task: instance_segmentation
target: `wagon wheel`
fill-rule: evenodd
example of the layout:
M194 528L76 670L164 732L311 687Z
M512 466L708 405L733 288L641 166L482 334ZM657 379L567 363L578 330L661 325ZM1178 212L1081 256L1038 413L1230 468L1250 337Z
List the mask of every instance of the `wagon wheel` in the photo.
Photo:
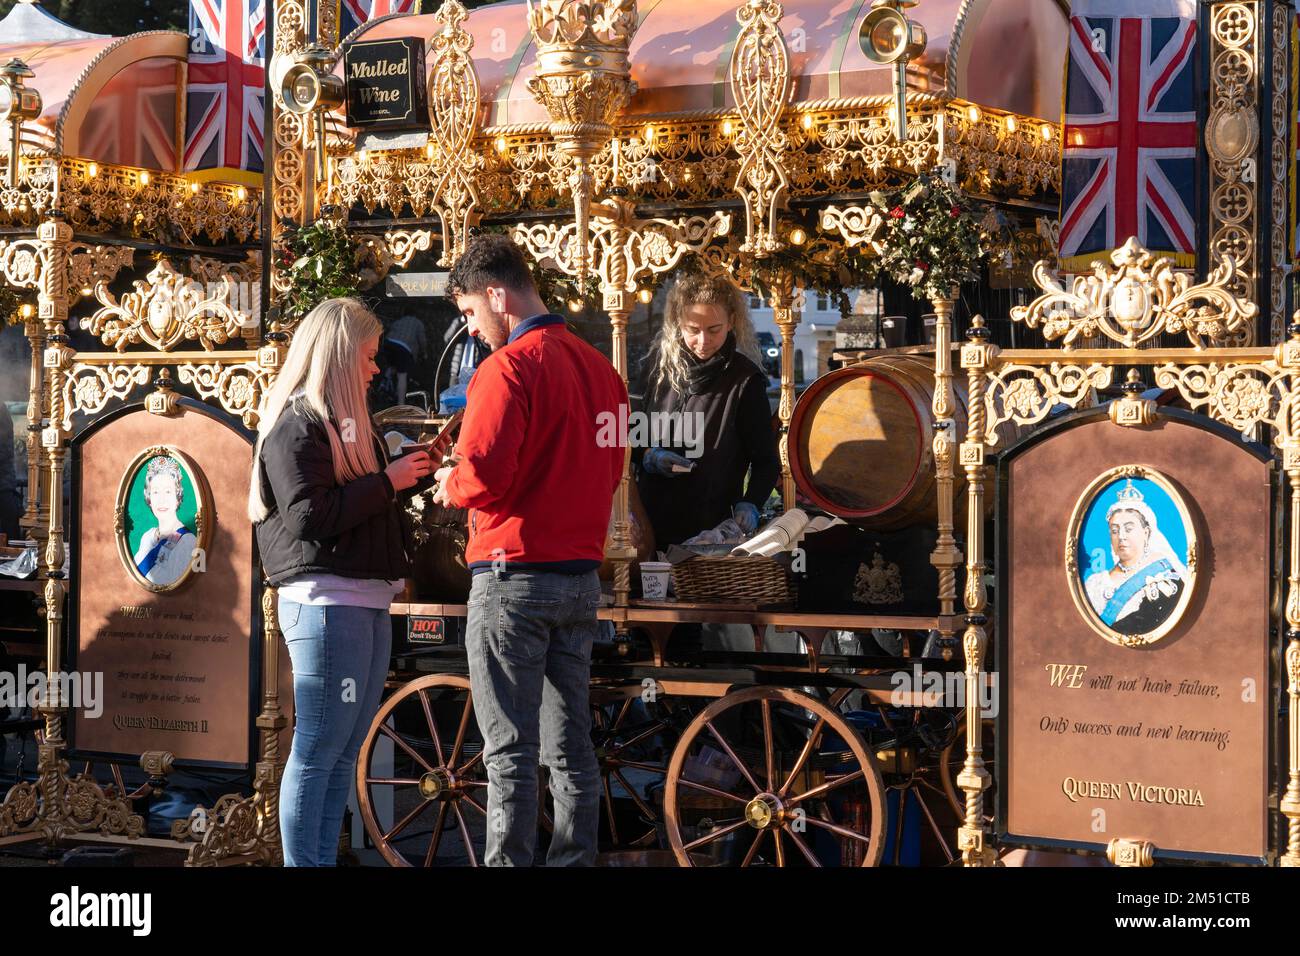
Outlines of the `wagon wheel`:
M468 677L440 674L421 677L403 686L383 703L371 725L357 765L357 801L367 832L382 856L391 866L480 865L486 836L487 778L482 758L483 744L474 718ZM394 747L392 774L372 769L379 739L390 739ZM394 824L382 825L376 811L376 798L383 792L391 793Z
M731 693L707 706L687 727L669 765L664 802L666 829L672 849L680 865L694 866L699 854L708 854L720 863L747 866L760 861L777 865L877 865L883 852L885 817L882 780L874 758L855 729L833 708L800 692L785 688L753 687Z
M966 750L966 718L964 710L958 722L957 734L954 740L940 755L940 780L945 790L948 800L960 823L965 823L965 792L957 786L957 779L965 762ZM982 755L987 769L991 767L994 753L995 721L986 717L982 722ZM996 780L994 785L984 792L984 823L991 826L994 819L994 802L996 791Z
M957 831L961 823L960 811L950 802L949 789L955 776L950 780L946 758L961 735L956 712L941 708L916 708L894 709L876 706L882 729L870 742L880 767L885 785L899 794L897 809L893 816L896 827L892 858L886 864L901 865L906 819L913 810L920 814L920 835L921 863L942 856L944 863L953 864L958 860Z
M639 697L623 697L610 704L592 703L592 735L601 777L601 822L600 843L603 849L640 849L654 846L657 839L660 814L636 783L633 774L648 774L661 780L667 774L666 751L675 741L679 724L672 721L673 708L663 699L652 702L644 710L637 707ZM541 826L548 833L553 831L553 806L548 785L542 804ZM673 737L671 744L664 745L659 741L665 734Z

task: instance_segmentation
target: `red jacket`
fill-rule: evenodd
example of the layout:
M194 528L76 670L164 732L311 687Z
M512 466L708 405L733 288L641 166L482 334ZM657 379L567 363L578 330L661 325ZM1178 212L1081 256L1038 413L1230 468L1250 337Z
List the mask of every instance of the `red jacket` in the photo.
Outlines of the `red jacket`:
M467 390L466 411L456 446L461 459L446 481L447 494L454 504L469 509L470 536L465 558L472 568L489 568L495 559L504 560L506 567L539 566L534 569L579 572L596 568L602 559L614 492L621 476L625 451L609 421L620 421L619 407L629 401L623 381L605 356L566 329L562 317L546 314L525 320L512 332L506 345L488 356L477 369Z

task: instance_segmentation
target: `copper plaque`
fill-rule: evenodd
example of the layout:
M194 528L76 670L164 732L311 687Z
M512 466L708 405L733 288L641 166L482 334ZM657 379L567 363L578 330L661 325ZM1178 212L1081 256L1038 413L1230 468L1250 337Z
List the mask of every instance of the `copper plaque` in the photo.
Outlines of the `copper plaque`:
M73 613L77 671L103 673L104 699L101 715L74 714L72 745L80 752L138 754L146 750L166 750L182 761L246 766L250 757L253 578L253 531L245 513L252 447L245 437L215 417L183 404L177 416L159 416L140 410L111 419L80 443L72 575Z
M1018 451L1002 467L1002 568L1000 678L999 830L1008 845L1071 845L1098 851L1116 837L1150 840L1159 854L1264 859L1268 849L1270 682L1271 467L1245 446L1183 414L1142 429L1116 427L1102 414L1073 422Z

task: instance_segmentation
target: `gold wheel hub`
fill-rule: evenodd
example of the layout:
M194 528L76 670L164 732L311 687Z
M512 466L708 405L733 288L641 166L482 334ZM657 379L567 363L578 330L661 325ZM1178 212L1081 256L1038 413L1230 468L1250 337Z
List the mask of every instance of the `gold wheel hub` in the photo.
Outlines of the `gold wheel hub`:
M418 787L421 796L427 800L449 800L459 793L459 785L451 773L444 768L438 768L422 775L419 782Z
M746 822L755 829L762 830L781 825L784 814L783 806L778 798L770 793L763 793L755 797L746 805L744 813Z

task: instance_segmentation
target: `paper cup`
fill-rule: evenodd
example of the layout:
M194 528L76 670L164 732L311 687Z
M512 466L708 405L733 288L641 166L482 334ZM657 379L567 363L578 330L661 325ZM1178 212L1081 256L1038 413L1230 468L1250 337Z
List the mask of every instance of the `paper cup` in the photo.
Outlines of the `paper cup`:
M640 567L643 599L652 600L664 600L667 596L668 585L671 565L667 562L641 562Z

